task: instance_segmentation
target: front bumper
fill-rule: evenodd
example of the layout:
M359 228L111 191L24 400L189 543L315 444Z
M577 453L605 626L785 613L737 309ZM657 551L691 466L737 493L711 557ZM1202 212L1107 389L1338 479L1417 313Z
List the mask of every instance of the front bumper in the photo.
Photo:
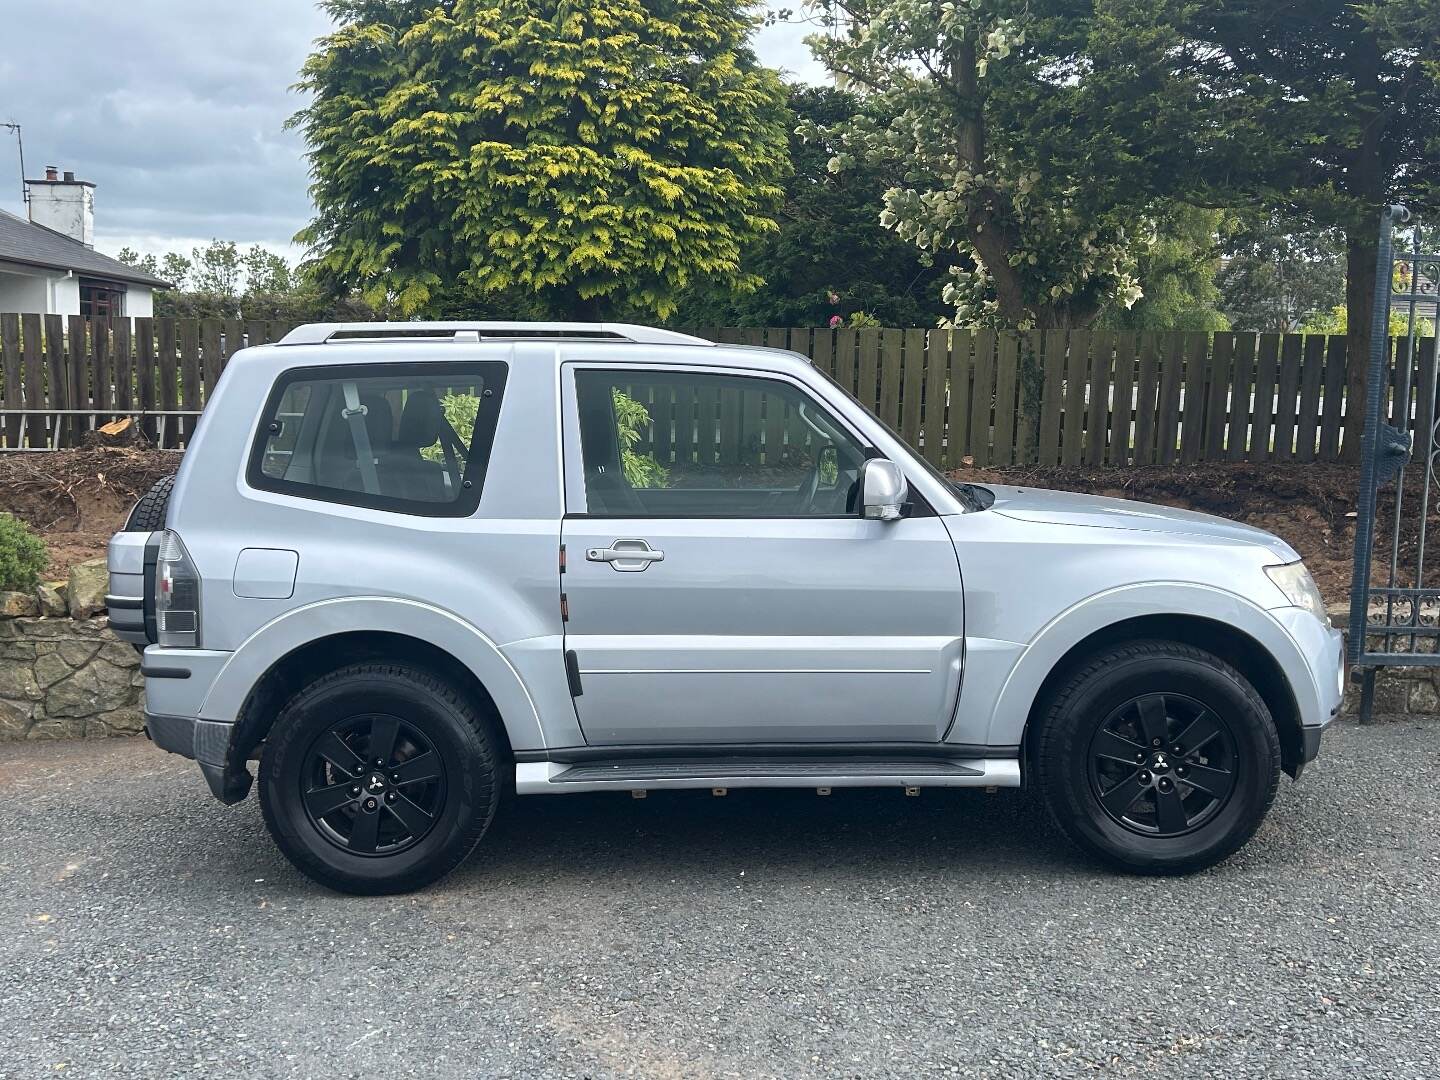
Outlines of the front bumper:
M227 806L242 801L249 792L253 779L246 768L230 768L227 763L233 724L202 720L195 718L145 712L146 733L157 747L196 761L213 795Z
M1343 634L1307 612L1293 607L1272 610L1271 614L1280 622L1299 649L1306 665L1304 675L1297 667L1287 673L1299 710L1300 740L1298 759L1291 750L1285 767L1297 780L1306 765L1317 757L1324 731L1340 711L1345 691L1346 668ZM1309 686L1296 685L1307 681Z

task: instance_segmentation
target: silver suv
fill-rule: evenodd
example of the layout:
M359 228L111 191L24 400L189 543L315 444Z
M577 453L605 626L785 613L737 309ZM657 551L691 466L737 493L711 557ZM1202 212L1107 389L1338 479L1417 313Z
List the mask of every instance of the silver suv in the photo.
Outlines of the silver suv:
M1206 515L1084 495L951 483L835 383L796 353L719 345L667 331L615 324L314 324L234 357L207 406L173 486L144 499L110 548L112 626L143 647L148 733L159 747L195 759L215 796L229 804L246 797L257 757L260 801L273 838L301 871L335 889L366 894L416 889L453 869L482 839L507 788L521 795L763 787L1034 787L1072 839L1114 865L1141 872L1193 871L1229 856L1255 832L1271 804L1281 769L1298 778L1342 700L1342 644L1296 551L1273 535Z

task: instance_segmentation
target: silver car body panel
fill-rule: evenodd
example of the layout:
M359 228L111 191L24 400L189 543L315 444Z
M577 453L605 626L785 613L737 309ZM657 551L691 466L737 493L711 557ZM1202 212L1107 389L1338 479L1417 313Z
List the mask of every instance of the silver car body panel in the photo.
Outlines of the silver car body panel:
M177 477L167 523L181 535L201 578L201 648L147 648L146 668L189 671L189 678L146 678L150 710L233 724L257 681L287 654L323 638L358 631L387 632L427 641L468 667L491 693L516 751L640 742L944 742L1013 754L1044 678L1065 653L1097 629L1144 614L1189 615L1234 626L1273 656L1288 680L1305 726L1324 725L1339 701L1338 634L1287 602L1262 567L1295 558L1289 546L1265 533L1207 516L1079 495L997 488L994 506L976 513L887 429L797 355L761 349L627 341L485 340L437 342L394 340L256 347L235 355L214 390ZM609 368L636 364L747 373L792 381L877 451L901 466L910 488L935 514L889 522L848 519L586 519L577 456L568 367L597 364ZM278 376L297 367L500 360L509 372L478 508L469 518L423 517L252 489L244 478L262 407ZM666 556L640 573L582 559L581 550L639 537ZM139 543L119 537L112 549L112 581L134 590ZM293 553L294 581L286 597L291 556L266 558L257 583L247 548ZM528 790L578 790L549 782L533 762L520 765ZM573 699L563 657L567 646L578 654L583 693ZM561 621L562 588L573 606L571 624ZM570 553L566 574L559 571L562 538Z
M567 553L610 543L617 537L642 537L666 556L642 573L618 573L607 563L571 558L565 583L570 615L565 644L579 656L583 693L575 701L584 733L591 744L719 742L939 741L951 724L960 683L965 610L955 553L941 519L930 516L891 524L851 519L567 519L564 531Z

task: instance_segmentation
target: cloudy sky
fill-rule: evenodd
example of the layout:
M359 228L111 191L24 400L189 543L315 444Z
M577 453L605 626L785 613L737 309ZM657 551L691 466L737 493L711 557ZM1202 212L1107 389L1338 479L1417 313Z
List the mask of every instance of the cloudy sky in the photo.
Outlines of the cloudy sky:
M70 0L62 6L1 0L6 44L0 51L0 120L21 123L28 174L37 177L51 164L96 184L96 248L114 255L123 245L147 252L185 251L214 237L247 245L259 243L293 257L292 235L308 220L307 176L300 137L281 128L302 101L290 88L313 40L329 28L328 18L307 0L250 0L237 4L203 0ZM797 78L819 81L820 73L802 42L805 27L781 25L761 30L755 42L763 60ZM23 215L15 139L0 127L0 208Z

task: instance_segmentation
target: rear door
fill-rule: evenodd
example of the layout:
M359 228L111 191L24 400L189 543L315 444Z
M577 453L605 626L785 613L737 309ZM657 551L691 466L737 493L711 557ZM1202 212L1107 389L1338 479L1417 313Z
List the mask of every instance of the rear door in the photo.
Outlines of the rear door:
M802 386L785 377L700 369L569 364L565 368L567 513L562 532L566 550L567 658L578 681L577 712L588 743L597 744L937 743L949 726L958 692L963 638L963 600L955 550L939 518L923 511L896 522L862 521L853 510L859 464L874 450Z

